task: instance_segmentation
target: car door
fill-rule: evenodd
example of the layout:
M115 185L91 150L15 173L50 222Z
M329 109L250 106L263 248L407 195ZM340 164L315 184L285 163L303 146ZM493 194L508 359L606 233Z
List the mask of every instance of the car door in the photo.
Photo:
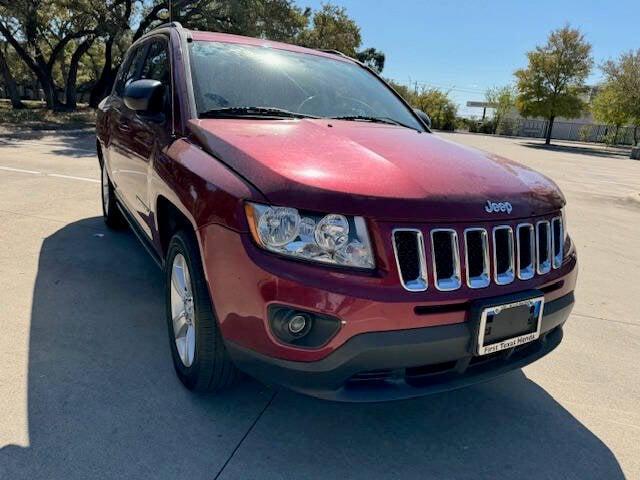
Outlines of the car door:
M169 106L170 84L170 71L168 59L168 47L166 38L158 35L147 42L139 69L129 81L141 79L151 79L160 81L165 87L164 110L161 115L150 116L128 109L123 101L120 117L118 138L120 158L119 162L120 192L123 197L129 211L147 234L152 237L152 226L151 207L149 197L149 181L154 157L170 142L170 110Z
M115 82L114 89L111 96L110 121L110 140L108 146L108 150L110 177L120 201L131 212L131 208L125 193L132 188L126 184L129 178L126 174L129 153L128 140L130 133L130 127L127 108L124 103L123 99L125 87L132 81L138 79L148 44L133 47L129 52Z

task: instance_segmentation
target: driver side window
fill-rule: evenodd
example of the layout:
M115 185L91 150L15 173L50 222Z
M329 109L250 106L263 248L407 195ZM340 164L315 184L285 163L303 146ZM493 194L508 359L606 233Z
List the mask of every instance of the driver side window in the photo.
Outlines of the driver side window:
M166 114L170 109L170 101L169 103L171 89L170 74L170 68L169 64L167 42L160 39L155 39L149 45L146 57L142 65L139 79L147 79L156 80L162 83L164 87L164 108Z
M137 47L129 56L126 64L121 71L115 86L115 93L120 97L122 97L126 86L130 82L139 79L138 74L144 55L146 49L146 45L142 45Z

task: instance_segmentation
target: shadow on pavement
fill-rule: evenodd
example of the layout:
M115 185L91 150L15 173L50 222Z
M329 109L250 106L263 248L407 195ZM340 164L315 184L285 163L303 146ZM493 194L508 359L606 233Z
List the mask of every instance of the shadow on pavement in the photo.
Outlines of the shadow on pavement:
M95 131L92 127L83 129L64 131L39 130L23 129L15 129L0 131L0 146L19 146L25 141L39 141L39 146L46 146L50 147L47 152L57 155L76 158L80 157L95 156L96 152L96 146ZM47 142L48 137L52 142Z
M547 145L543 142L537 142L525 141L523 142L519 142L520 145L529 148L567 153L572 153L600 157L611 157L613 156L629 160L630 148L608 147L601 145L587 146L583 144L578 145L564 144L555 144Z
M8 446L0 450L0 478L213 478L233 454L221 477L246 479L289 478L535 478L624 478L613 452L539 386L517 372L490 383L411 401L361 405L324 402L281 390L234 455L234 450L270 399L274 391L249 379L230 393L217 396L197 396L182 388L172 369L163 310L162 275L130 232L107 232L100 218L92 218L69 224L45 240L40 254L38 275L34 289L29 348L28 409L29 447Z

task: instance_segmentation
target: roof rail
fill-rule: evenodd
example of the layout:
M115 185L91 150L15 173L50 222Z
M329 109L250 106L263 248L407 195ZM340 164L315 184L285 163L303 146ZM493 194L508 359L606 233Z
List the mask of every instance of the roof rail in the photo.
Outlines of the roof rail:
M173 27L174 28L181 29L183 28L180 22L174 21L172 22L167 22L156 26L147 32L148 33L149 33L162 28L169 28Z
M334 49L317 49L317 50L322 52L327 53L338 55L343 57L351 59L352 58L338 50Z

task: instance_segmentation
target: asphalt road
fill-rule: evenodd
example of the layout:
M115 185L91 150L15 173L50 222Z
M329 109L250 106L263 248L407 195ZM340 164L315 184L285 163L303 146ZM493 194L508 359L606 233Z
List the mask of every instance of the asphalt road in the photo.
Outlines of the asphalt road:
M108 232L100 217L98 170L91 135L75 133L0 135L0 479L171 478L208 479L424 478L469 479L487 478L640 479L640 282L640 163L595 147L542 149L537 142L470 135L445 135L450 139L489 150L528 163L554 178L568 196L568 226L577 244L581 265L576 307L567 325L562 346L538 363L485 384L415 400L382 404L356 405L323 402L247 380L235 390L220 396L195 396L181 387L172 369L163 314L162 275L130 232Z

